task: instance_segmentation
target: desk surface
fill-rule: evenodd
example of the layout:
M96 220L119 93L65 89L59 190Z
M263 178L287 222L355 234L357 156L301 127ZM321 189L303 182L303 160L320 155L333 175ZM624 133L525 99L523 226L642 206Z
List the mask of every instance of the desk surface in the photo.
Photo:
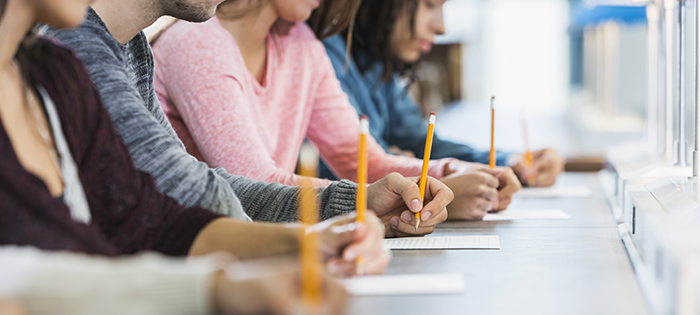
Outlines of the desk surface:
M646 306L612 216L602 194L595 174L564 174L558 184L567 185L587 185L595 192L591 198L515 199L512 208L560 208L572 216L571 220L533 220L514 222L448 222L439 226L434 235L468 235L487 234L500 236L501 250L432 251L395 251L387 274L459 272L464 275L466 290L461 295L439 296L361 297L350 299L351 314L539 314L647 314Z

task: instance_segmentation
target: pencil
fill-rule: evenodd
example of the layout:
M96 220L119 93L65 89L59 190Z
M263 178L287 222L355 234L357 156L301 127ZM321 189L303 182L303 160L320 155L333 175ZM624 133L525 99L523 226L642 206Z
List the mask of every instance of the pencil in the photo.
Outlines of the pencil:
M312 177L317 177L318 161L318 154L310 144L303 144L300 154L300 175L304 176L301 181L299 197L299 214L300 220L304 226L301 238L300 255L301 273L302 299L304 306L310 309L316 309L321 305L322 275L322 264L318 237L317 233L308 228L319 221L318 203L315 190L313 184Z
M358 147L359 147L358 160L357 181L358 179L358 190L356 199L357 221L364 223L365 221L365 214L367 206L367 172L368 164L367 160L366 143L369 132L369 122L366 115L362 115L360 119L360 131ZM356 274L361 276L364 272L364 258L361 256L356 259Z
M534 160L532 152L530 148L528 131L527 124L527 120L525 115L523 112L522 117L523 132L524 138L525 150L524 159L529 172L527 178L528 185L531 185L534 181L534 171L533 173Z
M496 159L495 140L494 142L495 136L495 96L491 96L491 103L490 107L491 109L491 146L489 156L489 165L491 169L495 168L496 164Z
M421 203L424 202L427 179L428 168L429 164L432 147L434 127L436 116L434 112L430 112L429 121L428 132L426 138L426 145L425 143L423 162L422 169L419 186L420 191ZM415 226L416 232L420 223L420 211L415 214L416 221Z

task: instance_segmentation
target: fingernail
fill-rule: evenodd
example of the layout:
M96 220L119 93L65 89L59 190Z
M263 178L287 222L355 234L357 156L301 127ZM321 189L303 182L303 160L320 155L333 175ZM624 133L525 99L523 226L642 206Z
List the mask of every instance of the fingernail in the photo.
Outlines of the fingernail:
M410 205L411 209L413 212L417 212L421 210L422 208L422 204L420 200L416 199L415 199L413 200L412 200Z
M411 221L411 216L409 211L404 211L401 216L401 220L407 223L410 223Z
M397 227L398 225L398 220L397 218L394 218L390 219L390 225L394 227Z
M422 221L426 221L431 217L432 213L428 211L429 212L426 212L422 213L421 220Z
M354 260L356 257L356 255L354 251L349 250L345 252L344 257L345 260L350 261Z

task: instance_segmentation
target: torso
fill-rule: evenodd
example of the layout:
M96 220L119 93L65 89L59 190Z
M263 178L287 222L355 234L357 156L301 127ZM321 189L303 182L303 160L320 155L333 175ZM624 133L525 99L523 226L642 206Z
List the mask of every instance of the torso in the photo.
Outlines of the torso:
M62 196L64 187L53 143L53 136L45 115L38 102L38 98L34 91L26 88L23 83L17 66L0 73L0 117L19 161L26 170L36 176L44 182L52 196L57 197Z

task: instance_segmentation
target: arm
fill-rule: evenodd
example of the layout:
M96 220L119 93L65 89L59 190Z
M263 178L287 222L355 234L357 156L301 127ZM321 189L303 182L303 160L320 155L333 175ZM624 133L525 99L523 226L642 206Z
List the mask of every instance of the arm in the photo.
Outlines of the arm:
M412 95L409 95L405 88L400 85L397 78L392 78L390 82L391 90L387 100L389 104L389 134L386 140L389 145L395 145L402 149L412 151L417 157L422 159L427 131L427 126ZM438 134L434 134L431 159L454 158L469 162L475 162L488 164L489 156L489 152L477 150L467 145L444 140L440 138ZM497 165L501 166L505 165L508 154L502 152L498 152L497 157Z
M231 175L221 169L217 169L220 175L230 183L237 195L241 196L241 202L248 215L255 221L282 222L298 222L297 212L298 206L297 198L298 188L283 185L276 183L268 183L248 179L244 177ZM323 220L354 211L355 207L357 184L346 180L334 182L329 186L324 188L318 188L321 211L321 219Z
M342 90L330 61L323 48L319 42L320 49L318 71L319 83L317 89L311 121L307 135L316 145L327 164L337 174L342 178L355 180L357 165L357 141L359 134L359 125L357 113L348 101L348 97ZM367 142L369 171L368 180L374 182L394 171L405 176L420 176L422 165L422 160L390 155L372 138ZM444 174L444 167L450 160L445 159L430 161L429 175L438 178L442 178Z
M104 106L108 111L116 129L127 147L135 165L140 170L152 175L159 190L186 206L199 206L235 218L246 219L239 202L228 183L205 164L197 161L187 154L180 141L173 137L175 132L169 132L148 112L137 90L131 85L131 81L123 66L123 62L101 37L105 35L93 25L88 22L78 29L70 31L51 30L50 34L56 37L79 55L85 64L92 79L102 98Z
M168 259L154 254L143 254L130 258L112 259L69 253L52 253L29 247L0 246L0 295L21 301L32 315L44 315L69 314L73 315L94 314L208 314L212 313L210 285L212 274L218 264L212 259L191 260L186 264L179 260Z

